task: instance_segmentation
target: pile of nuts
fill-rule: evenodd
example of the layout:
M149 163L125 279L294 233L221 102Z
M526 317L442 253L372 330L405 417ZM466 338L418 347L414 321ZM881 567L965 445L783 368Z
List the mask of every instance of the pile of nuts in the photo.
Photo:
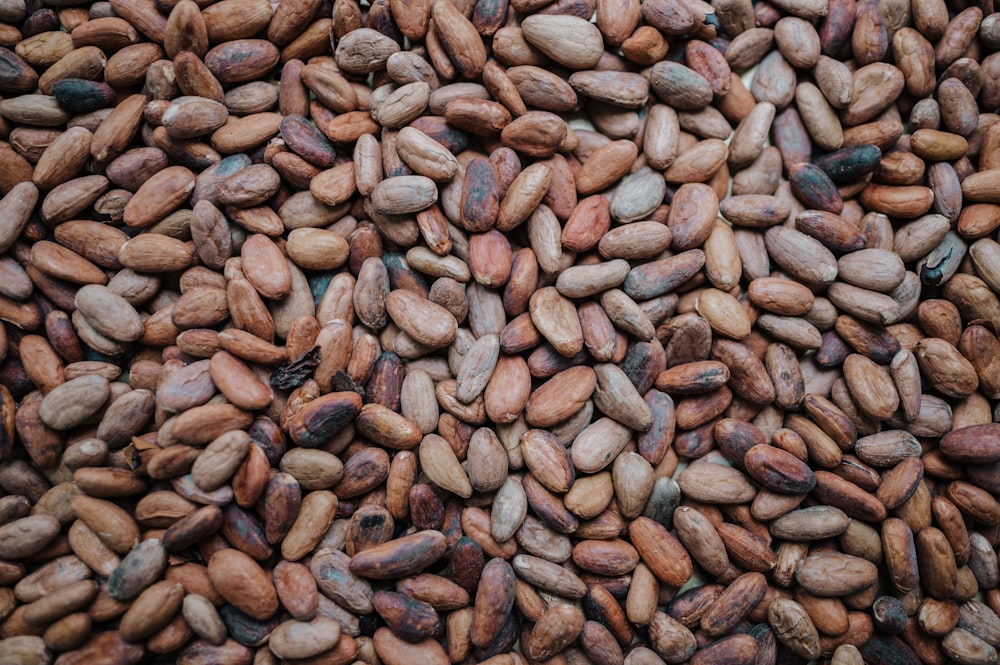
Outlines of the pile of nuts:
M1000 242L1000 15L987 0L181 0L0 0L0 664L9 665L467 664L722 665L996 665L1000 626Z

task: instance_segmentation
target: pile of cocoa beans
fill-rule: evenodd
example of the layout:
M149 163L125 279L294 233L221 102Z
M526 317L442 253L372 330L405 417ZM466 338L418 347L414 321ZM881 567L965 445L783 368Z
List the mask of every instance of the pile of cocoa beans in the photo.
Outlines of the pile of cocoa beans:
M1000 13L983 0L0 0L0 665L467 665L863 665L997 665L1000 640L1000 117Z

